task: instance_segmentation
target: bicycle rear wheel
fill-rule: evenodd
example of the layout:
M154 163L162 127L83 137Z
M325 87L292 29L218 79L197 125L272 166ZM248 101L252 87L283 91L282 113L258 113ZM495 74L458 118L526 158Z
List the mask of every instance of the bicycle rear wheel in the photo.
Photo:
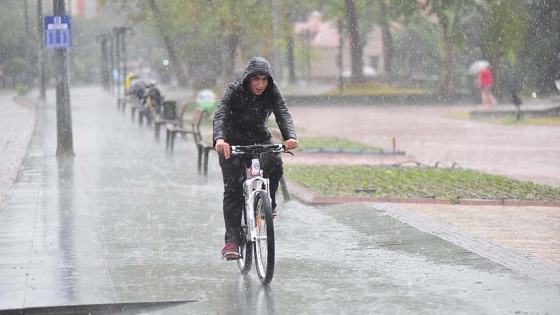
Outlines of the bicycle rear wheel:
M240 236L241 244L241 255L237 262L239 268L242 273L247 273L251 268L252 262L253 248L253 244L251 240L246 238L247 232L246 208L242 212Z
M256 196L254 203L256 228L257 232L257 238L255 244L255 262L258 276L261 283L266 284L270 283L273 277L275 258L275 245L272 209L269 197L264 191L260 191Z

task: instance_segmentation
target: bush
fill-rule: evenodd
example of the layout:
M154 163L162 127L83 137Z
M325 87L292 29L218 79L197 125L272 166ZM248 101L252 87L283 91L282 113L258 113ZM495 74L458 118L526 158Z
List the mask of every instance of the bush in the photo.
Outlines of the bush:
M29 93L29 89L28 86L24 85L18 85L16 89L19 96L27 95Z

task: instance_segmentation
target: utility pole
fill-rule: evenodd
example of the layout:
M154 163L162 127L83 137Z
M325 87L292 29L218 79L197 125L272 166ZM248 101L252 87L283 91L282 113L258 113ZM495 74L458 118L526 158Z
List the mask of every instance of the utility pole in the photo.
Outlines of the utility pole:
M44 67L44 32L43 17L42 0L37 0L38 27L37 28L39 34L38 39L39 37L38 48L38 58L40 86L40 99L45 101L46 97L46 83Z
M73 144L72 123L68 76L68 60L67 49L63 48L61 49L55 49L55 63L56 67L55 71L56 83L57 135L57 147L56 156L74 156ZM54 0L53 5L54 16L62 16L66 14L65 5L65 0Z

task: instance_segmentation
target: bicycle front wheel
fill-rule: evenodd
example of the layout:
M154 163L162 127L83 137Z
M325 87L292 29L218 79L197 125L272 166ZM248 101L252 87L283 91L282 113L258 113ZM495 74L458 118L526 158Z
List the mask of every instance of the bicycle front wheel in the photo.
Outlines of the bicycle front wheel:
M247 233L248 227L246 217L246 208L242 212L240 237L241 241L241 253L240 257L237 262L239 268L242 273L246 273L251 270L253 251L253 244L251 239L247 239Z
M262 191L257 193L254 203L257 238L255 244L255 260L257 272L259 279L263 284L267 284L271 282L273 276L275 259L275 244L272 211L270 200L266 192Z

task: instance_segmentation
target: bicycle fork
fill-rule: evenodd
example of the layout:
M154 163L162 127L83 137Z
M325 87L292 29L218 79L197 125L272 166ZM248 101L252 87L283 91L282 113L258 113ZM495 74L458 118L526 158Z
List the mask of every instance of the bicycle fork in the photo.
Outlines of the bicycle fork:
M246 205L246 214L247 224L246 239L256 243L257 237L257 228L260 227L261 216L256 216L254 207L255 203L255 198L260 191L265 191L267 196L270 201L269 186L269 179L258 176L257 177L249 178L244 182L244 193Z

